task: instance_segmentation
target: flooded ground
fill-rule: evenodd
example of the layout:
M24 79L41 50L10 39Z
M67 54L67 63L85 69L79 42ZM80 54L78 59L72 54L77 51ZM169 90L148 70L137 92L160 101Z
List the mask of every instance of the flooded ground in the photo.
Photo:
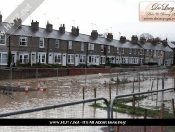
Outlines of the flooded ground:
M112 84L111 87L112 92L111 93L112 98L116 96L116 89L118 86L118 95L125 94L133 93L133 85L132 81L138 79L138 74L133 73L127 74L129 73L118 75L119 80L126 79L132 83L119 84L117 87L115 83L117 79L117 73L110 74L104 74L72 76L45 78L24 79L20 80L21 84L21 87L25 87L27 82L30 88L36 88L39 80L41 83L41 87L43 87L46 80L47 91L45 93L41 90L42 91L30 91L26 96L24 92L13 92L13 98L11 98L11 95L0 94L0 113L2 113L16 110L20 110L42 106L58 104L62 103L78 101L83 100L83 86L85 89L85 99L89 99L94 98L94 88L96 88L96 97L103 97L109 100L110 97L109 92L109 83ZM55 109L18 115L6 117L7 118L107 118L107 112L104 110L90 107L89 105L93 103L86 103L77 105L64 107ZM21 132L25 131L30 132L36 131L49 132L57 131L66 132L76 132L80 131L87 132L97 132L101 131L101 127L95 126L88 127L82 126L72 127L68 126L48 127L42 127L34 126L30 127L22 126L15 127L14 125L10 127L0 127L0 132L8 131L13 132ZM140 91L142 92L150 90L157 90L157 81L154 77L152 73L152 76L143 72L140 72ZM147 99L137 102L136 105L141 106L147 108L152 108L153 106L161 106L162 93L149 95ZM164 98L166 105L167 109L172 112L171 99L175 97L175 92L171 91L165 91L164 94ZM114 114L114 118L144 118L115 112ZM170 88L174 86L174 81L171 77L165 80L164 88ZM139 91L139 82L136 81L134 84L135 89L134 91L137 92ZM18 79L12 81L13 88L18 86ZM3 80L5 81L0 81L0 85L6 85L10 80ZM158 89L162 89L162 83L161 78L158 82ZM103 101L99 101L97 102L103 104ZM155 108L159 110L159 107ZM150 71L153 73L155 71Z

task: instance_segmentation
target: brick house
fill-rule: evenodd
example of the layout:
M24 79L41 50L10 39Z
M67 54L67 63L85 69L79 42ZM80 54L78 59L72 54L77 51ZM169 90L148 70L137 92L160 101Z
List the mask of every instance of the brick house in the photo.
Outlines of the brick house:
M158 62L160 66L162 64L166 64L171 65L173 62L173 55L173 50L167 46L165 41L153 43L148 43L143 37L138 40L137 36L132 36L130 41L126 40L126 37L122 36L121 35L120 40L115 40L112 33L108 33L106 37L99 37L97 30L92 30L91 35L88 35L79 33L79 27L72 26L72 28L70 32L65 31L65 25L63 24L60 25L59 30L54 30L53 25L48 22L45 28L39 28L39 22L32 21L30 26L21 25L22 22L21 19L14 20L14 25L2 21L2 15L0 15L0 29L1 33L0 38L0 66L6 66L7 64L8 51L10 50L12 54L12 59L13 63L18 64L16 63L22 64L29 63L32 65L36 63L53 64L59 64L63 66L77 66L82 65L86 66L91 65L105 65L107 62L107 60L114 64L141 64L149 62Z

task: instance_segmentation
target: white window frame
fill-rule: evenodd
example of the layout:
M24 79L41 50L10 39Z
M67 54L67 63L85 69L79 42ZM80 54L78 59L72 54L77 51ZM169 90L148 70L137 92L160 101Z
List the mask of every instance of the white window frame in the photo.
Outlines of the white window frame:
M81 42L81 51L84 51L84 42Z
M134 50L134 55L136 55L136 49L132 49Z
M4 34L5 35L1 34L0 35L0 40L0 45L6 45L6 35ZM2 36L4 36L4 39L2 39ZM3 43L1 43L1 42L5 42Z
M75 55L73 54L68 54L67 57L67 64L74 64L75 62Z
M132 54L132 48L130 48L130 50L129 54Z
M39 48L44 48L44 38L40 38L39 41Z
M59 49L60 47L60 40L56 39L55 42L55 48Z
M19 59L19 63L22 64L29 63L29 53L19 53ZM28 56L27 59L23 57ZM22 55L22 58L20 58L21 57ZM22 59L22 60L21 61L21 59ZM26 60L28 61L25 61Z
M120 48L118 46L117 48L117 52L119 55L120 51Z
M85 64L86 62L86 55L81 55L80 53L79 59L79 63L81 63Z
M68 41L68 49L72 49L72 41Z
M99 63L104 64L105 64L106 60L106 57L105 56L101 56L101 62Z
M108 47L108 53L110 53L110 46L108 44L107 49Z
M88 63L92 64L96 64L96 55L89 55L88 58Z
M41 63L42 65L42 63L46 64L46 53L42 52L39 52L37 56L37 62ZM43 55L44 57L44 62L43 59Z
M61 64L62 60L62 55L60 54L54 54L54 63L57 64ZM57 58L58 62L56 60ZM60 58L59 59L59 57L60 57ZM59 60L60 60L60 61L59 62Z
M122 54L124 54L124 48L122 48Z
M28 42L28 37L20 37L19 40L20 38L19 42L19 46L27 46ZM20 44L22 43L25 43L25 45ZM25 39L24 41L22 40Z
M104 52L104 45L101 45L101 52Z
M7 65L8 53L6 52L0 52L0 64L3 65ZM6 58L4 59L3 56L4 55L6 55ZM5 63L1 63L4 61L3 60L6 60L6 62Z
M88 50L94 50L94 44L93 43L89 43L88 46Z

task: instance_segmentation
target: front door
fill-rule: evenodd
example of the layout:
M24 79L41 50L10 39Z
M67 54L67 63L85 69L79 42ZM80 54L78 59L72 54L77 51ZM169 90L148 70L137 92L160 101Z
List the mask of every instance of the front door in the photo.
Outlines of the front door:
M99 56L96 56L96 65L99 65Z
M62 66L66 66L66 54L63 54L62 59Z
M49 53L49 64L53 64L53 54L51 53Z
M75 56L75 66L78 66L79 64L79 55L77 53Z

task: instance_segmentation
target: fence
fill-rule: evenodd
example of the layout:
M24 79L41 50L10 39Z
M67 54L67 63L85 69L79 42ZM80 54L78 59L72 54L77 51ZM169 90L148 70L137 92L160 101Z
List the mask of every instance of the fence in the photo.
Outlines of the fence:
M0 70L0 73L3 70L4 75L0 74L0 78L4 78L4 80L6 75L6 80L0 81L0 86L6 85L7 86L14 90L18 83L18 79L20 79L21 88L25 88L26 83L28 83L30 89L36 89L39 80L42 88L44 86L44 82L46 82L47 88L47 92L39 91L30 91L26 96L24 92L17 92L13 91L9 96L13 95L13 99L9 98L5 93L0 94L1 103L2 103L0 111L2 113L10 111L25 109L39 107L56 104L63 104L69 102L75 102L81 100L86 100L94 98L105 98L109 100L113 99L116 95L129 94L137 92L144 92L149 90L151 91L164 88L165 89L172 87L174 87L174 78L166 75L167 70L156 67L143 67L139 69L137 68L122 69L124 68L102 69L89 69L91 68L83 69L51 69L47 68L43 69L33 69L19 68L11 70L11 75L9 70L5 69ZM95 100L92 104L92 102L81 104L43 111L37 112L33 112L30 114L23 114L7 117L10 118L92 118L107 118L105 109L103 110L105 106L102 101L97 101L95 105ZM0 131L6 130L13 131L13 130L20 131L24 130L29 131L105 131L105 129L99 126L83 127L73 127L69 126L63 127L35 127L37 126L29 127L22 126L20 127L4 127L0 129ZM158 110L160 109L162 93L156 94L149 93L147 97L150 103L157 100L157 107L154 108ZM174 92L168 93L164 92L164 99L166 103L169 102L171 97L174 97ZM114 118L134 118L127 114L122 114L115 112ZM142 106L144 102L136 100L135 106L139 105ZM168 106L165 103L165 109L167 106L171 111L172 105L168 104ZM162 85L162 79L164 76L164 85ZM128 104L132 106L132 102L127 102ZM135 116L139 118L144 118L141 116ZM120 127L120 131L125 128ZM160 119L160 115L156 117ZM150 104L151 106L156 105L154 104ZM146 107L148 110L149 106ZM131 113L134 111L130 111Z

